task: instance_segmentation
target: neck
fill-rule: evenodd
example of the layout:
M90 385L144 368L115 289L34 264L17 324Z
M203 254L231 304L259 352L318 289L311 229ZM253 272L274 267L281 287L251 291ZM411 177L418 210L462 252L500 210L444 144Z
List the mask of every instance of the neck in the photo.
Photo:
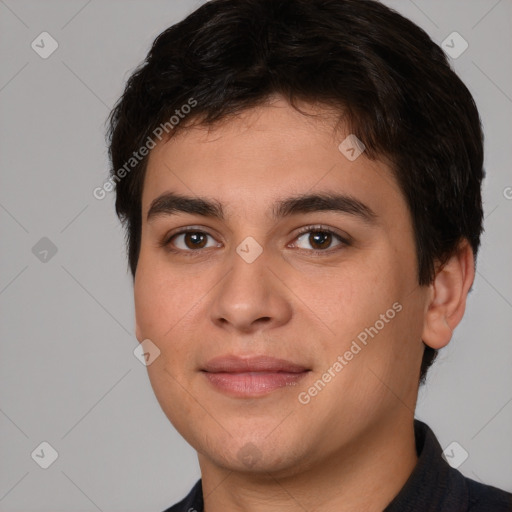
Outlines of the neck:
M359 512L363 510L370 512L381 512L399 492L412 472L417 461L414 433L413 418L409 417L406 421L385 425L380 424L354 442L313 465L309 464L287 475L265 472L256 474L235 472L219 467L203 456L199 456L201 471L205 512L254 512L264 510L268 512L302 512L306 510L321 510L325 512Z

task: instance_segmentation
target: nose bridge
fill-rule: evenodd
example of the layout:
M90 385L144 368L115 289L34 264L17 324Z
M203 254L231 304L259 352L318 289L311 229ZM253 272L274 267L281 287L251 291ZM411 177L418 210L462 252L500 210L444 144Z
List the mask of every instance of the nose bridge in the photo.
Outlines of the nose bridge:
M230 270L217 291L211 309L211 320L218 325L230 325L234 328L245 331L254 329L259 325L276 326L285 322L291 313L288 301L283 289L276 282L276 278L273 272L268 268L271 264L271 256L255 240L249 237L239 244L229 257Z

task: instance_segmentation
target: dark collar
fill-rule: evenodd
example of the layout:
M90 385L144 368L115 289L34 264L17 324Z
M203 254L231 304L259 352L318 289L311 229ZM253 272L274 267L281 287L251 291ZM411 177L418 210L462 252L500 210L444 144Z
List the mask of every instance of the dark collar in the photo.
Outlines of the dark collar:
M416 447L418 461L413 471L399 493L383 511L388 512L419 511L452 512L467 511L469 502L469 495L464 476L452 468L442 457L442 449L433 432L425 423L415 419L414 424Z
M399 493L386 508L383 512L465 512L469 510L473 512L512 512L512 495L502 490L476 482L465 477L459 472L451 467L442 457L442 449L433 432L425 423L415 419L414 424L416 446L418 461L412 473ZM204 507L201 480L199 480L184 500L164 512L203 512Z

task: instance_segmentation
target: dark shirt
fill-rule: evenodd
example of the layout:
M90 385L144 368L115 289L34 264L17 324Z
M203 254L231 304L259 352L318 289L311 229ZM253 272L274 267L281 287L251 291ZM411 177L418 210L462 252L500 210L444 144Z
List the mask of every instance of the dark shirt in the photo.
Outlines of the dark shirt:
M428 426L419 420L415 420L414 425L418 462L410 476L401 490L383 512L512 512L512 494L491 486L479 483L463 476L459 471L451 467L441 456L442 449L433 432ZM188 496L181 501L163 512L204 512L201 480L199 480L192 489Z

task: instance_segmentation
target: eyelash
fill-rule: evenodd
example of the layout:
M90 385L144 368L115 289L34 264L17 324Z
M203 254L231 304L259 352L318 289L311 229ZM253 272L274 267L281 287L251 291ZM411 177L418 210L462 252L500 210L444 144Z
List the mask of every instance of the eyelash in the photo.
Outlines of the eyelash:
M341 243L333 248L323 250L315 249L298 249L317 256L329 255L351 245L352 241L349 237L344 237L330 229L320 225L304 227L296 236L294 240L296 240L306 233L320 233L332 235ZM184 255L188 257L194 257L199 255L204 251L203 249L189 250L185 250L173 248L171 244L173 239L180 235L188 233L198 233L213 237L212 235L200 229L191 227L182 230L171 235L165 236L159 244L160 247L164 248L170 252Z

